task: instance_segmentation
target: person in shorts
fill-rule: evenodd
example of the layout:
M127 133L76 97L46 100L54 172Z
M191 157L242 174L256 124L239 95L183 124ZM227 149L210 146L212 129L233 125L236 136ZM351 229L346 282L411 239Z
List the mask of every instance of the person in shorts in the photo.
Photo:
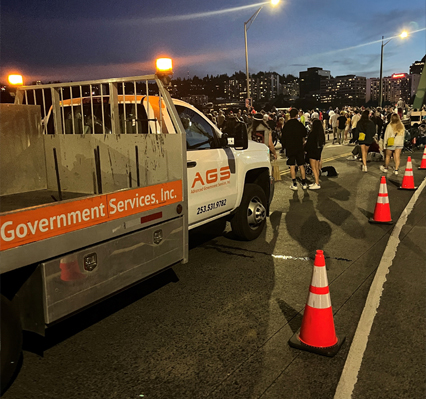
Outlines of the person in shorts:
M305 139L307 132L303 124L297 120L298 114L298 110L294 108L290 110L290 120L286 122L282 130L282 138L281 138L283 147L285 147L287 156L288 157L287 164L290 168L290 172L292 180L292 184L289 189L296 190L298 189L296 178L296 166L298 166L301 174L302 182L302 189L308 189L304 165L305 161L304 146Z
M309 189L313 190L320 189L319 177L320 173L321 165L321 156L323 148L325 144L325 136L322 124L320 120L314 120L312 124L312 129L308 137L307 141L305 145L305 150L311 166L313 173L315 181L314 183L309 185Z
M394 174L398 176L398 170L400 163L400 157L404 144L405 128L398 114L394 113L391 117L390 122L387 126L385 131L384 138L385 161L385 165L380 167L380 170L384 172L388 172L388 168L390 161L391 155L393 154L395 165Z
M373 121L369 117L370 111L365 109L362 113L361 117L357 124L358 142L361 148L362 161L361 170L367 173L367 155L369 147L373 142L376 131L376 127Z
M339 145L343 144L344 139L344 135L346 126L347 119L345 115L346 114L345 111L342 111L341 110L340 115L337 119L337 123L336 138L337 142Z

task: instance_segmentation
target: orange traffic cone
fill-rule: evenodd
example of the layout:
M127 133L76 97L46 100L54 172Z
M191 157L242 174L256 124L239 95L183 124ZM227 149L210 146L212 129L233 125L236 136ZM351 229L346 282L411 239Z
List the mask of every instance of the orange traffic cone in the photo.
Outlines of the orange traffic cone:
M299 349L331 357L335 355L339 350L345 339L345 337L338 338L336 334L333 317L324 256L322 250L317 250L315 258L311 283L300 330L293 335L289 342L289 346Z
M385 175L381 177L381 178L379 191L373 218L368 219L371 224L372 223L393 224L391 217L387 188Z
M408 156L407 161L405 172L403 179L402 184L399 188L399 189L410 190L415 190L418 188L414 186L414 181L412 165L411 156Z
M422 170L426 170L426 147L425 147L422 158L421 164L419 168L417 169Z
M61 258L60 263L61 275L60 277L62 281L73 281L83 279L86 277L80 270L77 259L76 255L71 255Z

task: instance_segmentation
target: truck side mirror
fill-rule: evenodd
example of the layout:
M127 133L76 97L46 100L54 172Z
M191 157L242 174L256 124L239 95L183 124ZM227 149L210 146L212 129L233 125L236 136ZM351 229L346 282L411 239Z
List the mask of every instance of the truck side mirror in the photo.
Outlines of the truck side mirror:
M243 150L248 148L248 139L247 128L244 122L237 120L233 118L233 119L228 120L224 129L224 135L226 132L227 139L227 143L233 146L237 150Z
M248 148L248 135L247 128L244 122L238 122L235 127L234 146L235 150L244 150Z
M228 134L226 133L222 133L222 134L220 138L220 146L223 147L228 147L229 143L228 142Z

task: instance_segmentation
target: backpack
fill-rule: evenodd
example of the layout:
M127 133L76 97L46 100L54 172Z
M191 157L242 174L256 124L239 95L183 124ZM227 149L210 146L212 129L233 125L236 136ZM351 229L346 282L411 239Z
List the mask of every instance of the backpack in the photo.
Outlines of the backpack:
M335 177L339 175L338 174L336 170L333 166L326 166L321 169L321 176Z

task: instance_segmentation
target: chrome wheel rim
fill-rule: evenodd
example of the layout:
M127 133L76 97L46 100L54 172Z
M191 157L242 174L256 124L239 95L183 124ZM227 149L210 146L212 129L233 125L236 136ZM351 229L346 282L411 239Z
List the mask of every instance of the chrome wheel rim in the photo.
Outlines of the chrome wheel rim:
M250 201L248 206L247 213L247 221L250 228L254 230L255 229L266 219L266 210L260 199L257 197L253 197Z

